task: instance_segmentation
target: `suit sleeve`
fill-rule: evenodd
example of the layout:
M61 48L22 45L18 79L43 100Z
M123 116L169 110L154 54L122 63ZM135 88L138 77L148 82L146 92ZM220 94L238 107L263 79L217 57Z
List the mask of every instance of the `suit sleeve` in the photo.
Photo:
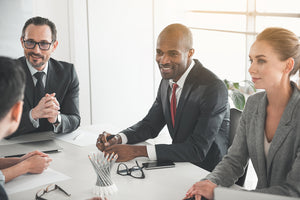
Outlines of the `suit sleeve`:
M81 120L79 112L79 81L74 67L72 67L70 78L72 80L68 88L68 90L62 103L60 106L61 108L61 126L57 133L68 133L73 131L77 129L80 124L80 120Z
M128 140L127 144L133 144L137 143L142 142L150 138L155 138L166 124L163 113L161 100L160 96L161 88L161 83L160 85L156 99L149 111L147 115L145 116L143 120L140 121L134 125L122 131L121 132L125 134Z
M20 123L18 128L16 132L12 135L15 136L20 135L22 133L27 133L32 132L36 129L31 122L29 116L29 112L30 110L26 111L28 110L23 110Z
M205 178L211 181L218 185L224 186L225 187L229 187L235 183L238 179L238 178L244 174L245 166L246 168L249 158L249 154L247 142L246 131L247 133L246 123L247 121L246 116L248 116L247 111L247 107L253 107L249 103L249 99L242 114L239 125L237 129L237 132L232 144L228 151L228 154L224 156L223 160L216 166L212 173L211 173Z
M216 80L207 87L201 98L197 98L200 102L193 102L192 98L188 103L194 106L189 112L198 112L198 116L195 124L192 133L181 133L179 132L176 134L180 134L184 136L188 135L186 139L184 137L183 142L179 143L174 143L169 145L163 144L156 145L157 159L160 160L166 160L190 162L201 162L205 159L207 154L214 142L217 134L219 134L219 130L222 128L221 126L228 110L228 95L227 90L224 84L221 80ZM210 159L216 159L215 157Z

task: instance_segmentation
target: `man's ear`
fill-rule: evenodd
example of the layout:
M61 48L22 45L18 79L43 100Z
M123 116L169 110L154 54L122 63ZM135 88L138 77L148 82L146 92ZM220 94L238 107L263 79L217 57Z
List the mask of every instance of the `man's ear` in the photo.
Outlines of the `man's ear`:
M191 58L192 57L194 53L194 49L190 49L188 53L188 58Z
M20 41L23 48L26 48L24 46L23 37L21 35Z
M58 45L58 41L57 40L53 42L53 47L52 52L55 51Z
M5 123L7 124L8 128L2 137L5 137L10 135L16 131L19 126L20 120L21 120L21 116L23 108L23 101L17 101L19 102L15 103L8 113L5 118L6 118L6 122Z
M18 101L11 109L11 117L12 123L17 123L17 125L19 125L22 113L23 107L23 101Z

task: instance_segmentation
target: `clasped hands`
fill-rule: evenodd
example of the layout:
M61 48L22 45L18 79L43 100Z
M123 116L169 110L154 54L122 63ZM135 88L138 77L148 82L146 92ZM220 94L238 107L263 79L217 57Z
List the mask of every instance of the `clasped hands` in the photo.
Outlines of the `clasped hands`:
M55 96L57 94L53 93L51 94L47 94L41 99L36 107L32 109L32 110L31 114L33 119L36 120L42 118L47 118L50 124L51 122L52 124L56 122L58 114L60 114L60 105Z
M112 137L113 135L104 131L102 134L99 134L96 145L99 150L103 152L104 152L105 156L108 154L110 155L110 154L114 153L118 155L117 163L118 162L125 162L133 159L138 156L136 154L135 146L123 144L120 143L122 143L122 139L119 137Z

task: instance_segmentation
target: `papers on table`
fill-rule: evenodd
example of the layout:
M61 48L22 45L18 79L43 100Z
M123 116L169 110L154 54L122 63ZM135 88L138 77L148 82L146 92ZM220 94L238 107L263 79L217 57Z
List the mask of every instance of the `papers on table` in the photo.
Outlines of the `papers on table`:
M56 137L56 138L64 141L70 143L80 146L86 146L94 144L96 144L96 141L100 133L101 133L104 131L108 132L112 134L117 134L119 130L118 130L110 125L90 125L92 126L88 126L80 127L75 131L71 133L65 134L58 134Z
M69 179L71 178L61 173L56 171L49 168L40 174L26 174L18 177L3 185L8 195L19 192L27 190L43 185L65 180Z

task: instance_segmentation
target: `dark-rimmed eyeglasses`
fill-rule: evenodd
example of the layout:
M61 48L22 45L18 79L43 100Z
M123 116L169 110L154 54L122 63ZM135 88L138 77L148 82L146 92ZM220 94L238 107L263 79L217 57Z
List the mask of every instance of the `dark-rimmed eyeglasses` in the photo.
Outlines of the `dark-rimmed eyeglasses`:
M53 42L50 43L46 42L36 42L32 40L24 40L24 37L23 40L25 48L30 49L34 49L37 43L40 49L45 51L50 49L50 47Z
M70 196L72 195L68 193L63 189L59 186L55 184L52 184L48 185L45 189L41 189L36 193L35 200L46 200L48 199L41 197L45 194L53 191L57 189L60 191L61 191L68 196Z
M128 175L134 178L142 179L145 178L145 175L142 169L144 167L140 167L137 161L134 162L136 162L136 166L134 166L130 168L128 168L128 166L126 164L122 163L119 164L117 170L117 174L124 176L127 176Z

